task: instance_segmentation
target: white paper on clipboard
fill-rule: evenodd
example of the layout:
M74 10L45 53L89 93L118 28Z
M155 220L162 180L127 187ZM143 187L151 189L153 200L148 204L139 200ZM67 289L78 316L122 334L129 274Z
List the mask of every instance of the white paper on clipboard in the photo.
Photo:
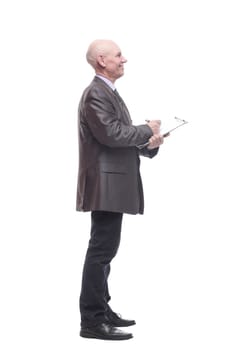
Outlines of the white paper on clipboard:
M186 120L178 118L179 117L173 117L175 118L168 119L161 122L160 133L164 136L173 131L179 127L188 123Z

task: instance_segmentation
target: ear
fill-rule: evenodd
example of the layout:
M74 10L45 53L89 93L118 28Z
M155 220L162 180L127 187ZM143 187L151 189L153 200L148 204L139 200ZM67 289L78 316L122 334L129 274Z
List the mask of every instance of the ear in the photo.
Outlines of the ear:
M104 59L104 56L100 55L98 56L97 57L97 61L99 65L103 68L107 67L106 66Z

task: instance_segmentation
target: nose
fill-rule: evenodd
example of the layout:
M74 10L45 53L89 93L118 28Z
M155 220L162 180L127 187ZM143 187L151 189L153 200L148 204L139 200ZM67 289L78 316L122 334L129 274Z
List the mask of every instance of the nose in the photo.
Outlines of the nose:
M126 63L127 61L127 60L123 55L121 61L123 62L121 63Z

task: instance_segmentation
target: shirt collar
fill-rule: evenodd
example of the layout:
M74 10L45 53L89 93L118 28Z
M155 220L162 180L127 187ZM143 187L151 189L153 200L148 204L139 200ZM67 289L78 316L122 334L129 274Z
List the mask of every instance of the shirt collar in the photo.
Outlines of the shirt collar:
M97 77L101 79L114 91L116 89L113 83L108 79L107 78L100 75L96 74L96 78Z

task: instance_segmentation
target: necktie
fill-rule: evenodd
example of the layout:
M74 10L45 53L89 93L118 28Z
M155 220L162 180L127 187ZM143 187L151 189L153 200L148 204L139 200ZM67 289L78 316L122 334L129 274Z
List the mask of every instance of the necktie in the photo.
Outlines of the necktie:
M118 98L120 102L124 103L124 102L117 90L116 88L114 91L114 93Z
M116 95L119 102L121 106L121 108L122 108L127 119L130 124L132 123L129 112L126 105L125 105L124 101L121 97L116 88L114 91L115 96Z

